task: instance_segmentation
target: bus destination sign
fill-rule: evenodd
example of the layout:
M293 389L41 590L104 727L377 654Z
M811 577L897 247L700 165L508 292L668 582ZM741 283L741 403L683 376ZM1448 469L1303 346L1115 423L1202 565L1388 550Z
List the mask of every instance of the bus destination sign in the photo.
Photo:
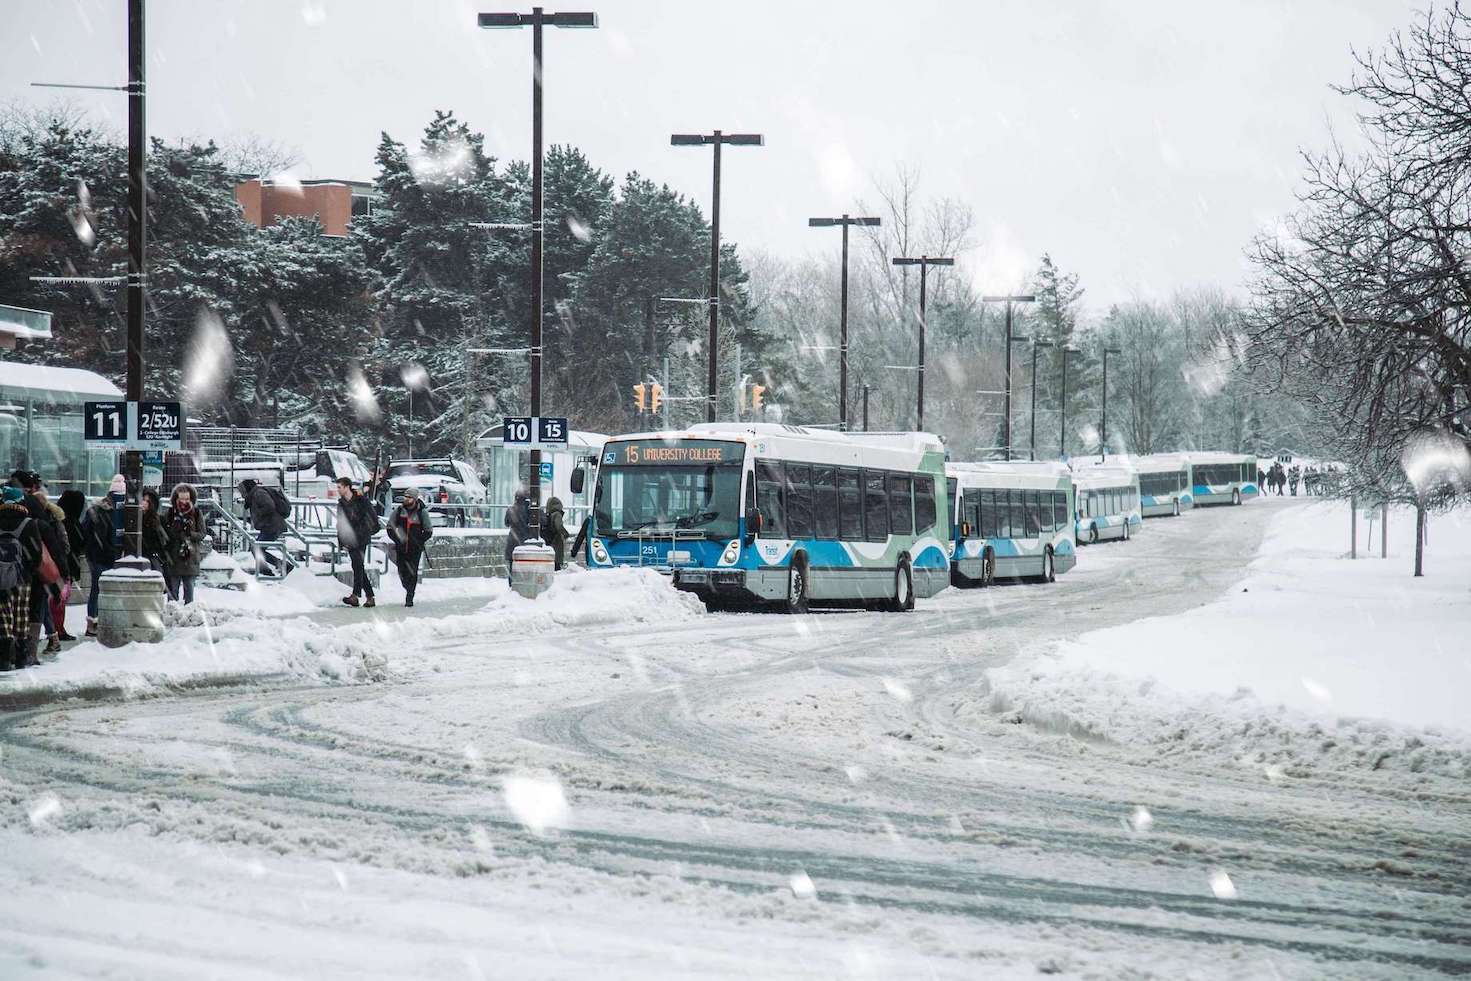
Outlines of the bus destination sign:
M646 465L685 466L739 464L744 460L746 447L744 443L704 440L641 440L610 444L606 447L603 457L603 465L639 466Z

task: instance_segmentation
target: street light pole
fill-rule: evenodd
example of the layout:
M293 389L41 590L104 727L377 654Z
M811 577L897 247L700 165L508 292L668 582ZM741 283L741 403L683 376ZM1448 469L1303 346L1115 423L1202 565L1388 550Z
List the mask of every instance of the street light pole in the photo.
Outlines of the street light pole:
M917 258L905 257L896 257L891 260L895 266L919 265L921 275L919 313L917 396L916 430L924 430L924 385L926 365L927 291L927 268L932 265L939 266L953 266L955 262L954 257L938 257L922 256Z
M809 218L809 227L829 227L840 224L842 231L840 323L839 414L839 429L844 431L848 430L848 279L849 227L854 225L867 226L880 226L881 220L876 217L852 217L845 214L838 218Z
M712 423L716 420L718 381L719 276L720 254L720 205L721 151L722 145L764 145L764 137L759 134L728 134L716 130L709 134L671 134L672 146L707 145L713 146L713 169L711 223L711 253L709 291L709 321L707 351L708 362L707 366L706 421Z
M862 407L863 411L862 417L863 431L868 433L869 429L869 395L871 386L865 382L862 389L863 393L863 403Z
M1010 461L1012 453L1012 427L1011 423L1012 385L1012 364L1011 349L1013 341L1017 339L1013 333L1013 303L1035 303L1035 295L1010 295L1006 296L982 296L982 302L1006 302L1004 359L1005 399L1003 418L1003 429L1004 459Z
M1061 368L1062 374L1060 416L1060 445L1059 460L1066 460L1066 409L1067 387L1067 374L1068 356L1081 353L1078 348L1068 345L1061 348Z
M530 14L510 13L481 13L478 17L479 27L489 29L531 26L533 35L532 106L532 189L530 294L531 298L530 349L530 414L535 418L541 416L541 384L543 344L543 260L544 256L543 181L543 26L548 25L564 28L596 28L597 14L589 12L546 13L539 5ZM531 449L528 481L530 540L539 541L541 495L540 476L541 453L539 449Z
M147 167L145 0L128 0L128 238L126 387L127 400L135 403L143 398L145 362L146 269L147 249ZM131 483L125 506L125 533L130 546L123 551L142 556L142 537L140 501L142 477L141 455L136 449L125 453L125 473Z
M1103 348L1103 373L1102 414L1100 432L1100 463L1106 459L1107 436L1108 358L1110 354L1118 355L1122 351L1117 348Z
M1034 336L1032 340L1031 390L1030 460L1035 462L1037 458L1036 437L1037 367L1037 353L1039 348L1045 347L1050 348L1054 346L1051 341L1039 340Z

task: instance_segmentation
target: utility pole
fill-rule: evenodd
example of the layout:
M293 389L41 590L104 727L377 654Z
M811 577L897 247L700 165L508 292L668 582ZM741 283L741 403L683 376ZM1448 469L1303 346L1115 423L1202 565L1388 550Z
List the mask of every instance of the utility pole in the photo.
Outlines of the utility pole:
M709 145L713 146L713 180L711 218L711 253L708 303L709 307L709 322L707 352L708 362L707 368L706 421L712 423L716 420L718 380L718 342L719 306L721 148L724 144L764 146L764 137L759 134L729 134L716 130L709 134L671 134L671 146Z
M864 432L869 432L869 397L871 385L865 383L862 387L863 396L862 405L862 423Z
M872 227L881 225L880 217L850 217L847 213L838 218L809 218L809 227L823 227L842 226L840 311L840 336L839 347L840 355L839 378L839 427L842 432L848 430L848 287L849 227L855 225Z
M147 167L145 0L128 0L128 232L129 266L127 280L127 309L126 394L128 401L136 404L144 396L147 240ZM142 556L141 506L140 502L142 471L140 452L134 449L125 453L125 471L129 484L125 508L125 532L129 545L123 551Z
M1081 353L1078 348L1068 345L1060 350L1061 366L1060 423L1059 460L1066 460L1066 413L1068 356Z
M1103 374L1102 411L1100 439L1100 462L1106 460L1107 438L1108 358L1110 354L1116 355L1121 354L1121 350L1117 348L1105 348L1103 352Z
M1037 353L1039 348L1044 347L1050 348L1054 346L1051 341L1039 340L1034 335L1032 341L1031 392L1030 460L1035 462L1037 458L1036 435L1037 391Z
M916 258L906 257L893 257L892 265L901 266L919 265L921 273L918 336L917 391L917 405L916 430L922 431L924 427L924 385L926 365L926 339L927 317L926 305L927 293L927 270L929 266L954 266L955 260L951 257L939 257L921 256Z
M486 29L532 27L533 42L532 91L532 172L530 290L531 304L530 343L530 414L538 419L541 414L541 396L543 341L543 260L544 256L543 139L543 26L548 25L563 28L597 28L596 13L586 12L545 13L538 5L530 14L510 13L481 13L478 17L479 26ZM531 540L540 542L541 475L541 450L533 448L530 453L530 471L528 477L529 521Z
M1013 333L1013 304L1035 302L1035 295L1000 295L982 297L982 302L1006 302L1004 356L1005 400L1003 418L1003 429L1004 459L1010 461L1012 454L1012 361L1011 350L1013 342L1018 339Z

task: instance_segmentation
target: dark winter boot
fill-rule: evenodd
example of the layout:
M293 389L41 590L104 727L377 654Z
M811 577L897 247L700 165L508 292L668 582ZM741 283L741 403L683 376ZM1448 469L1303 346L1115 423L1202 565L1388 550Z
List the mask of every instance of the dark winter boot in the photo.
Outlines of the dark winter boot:
M366 608L372 608L376 606L375 598L372 595L368 595L362 605Z
M40 666L40 662L37 656L37 640L28 638L18 644L17 667L23 667L27 668Z
M414 593L411 591L406 592L405 607L410 608L414 606Z
M0 672L7 672L12 670L15 657L14 644L11 638L7 637L0 637Z
M360 603L358 596L355 594L342 598L343 603L351 607L358 607Z

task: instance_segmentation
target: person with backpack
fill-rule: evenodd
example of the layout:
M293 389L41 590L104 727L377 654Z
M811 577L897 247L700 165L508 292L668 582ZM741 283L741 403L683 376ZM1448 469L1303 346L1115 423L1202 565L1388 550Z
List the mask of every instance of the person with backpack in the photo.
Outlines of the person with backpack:
M108 493L99 498L84 514L81 521L83 546L89 567L90 591L88 596L86 637L95 637L100 581L101 575L113 567L122 554L123 524L126 484L125 478L119 474L112 479Z
M338 479L336 526L339 544L349 553L353 577L351 594L343 599L344 604L355 607L359 605L359 596L366 595L362 605L369 608L376 606L373 587L365 567L366 552L379 529L378 517L368 496L356 490L350 478L342 477Z
M191 605L195 598L195 585L201 567L205 528L202 514L195 504L195 491L192 485L179 482L172 491L169 508L162 521L168 536L172 579L169 583L169 598Z
M388 523L388 533L396 546L395 553L398 575L406 594L405 607L412 607L418 580L419 563L424 553L426 541L433 535L432 521L429 512L420 499L418 488L408 487L404 492L402 502L393 512Z
M21 489L22 503L30 517L35 520L42 545L41 555L34 569L28 600L28 629L32 648L39 648L43 628L50 618L49 608L51 599L60 592L66 544L64 526L47 507L40 494L43 482L39 474L33 471L17 470L11 475L11 484Z
M291 515L291 504L279 488L269 487L251 478L241 482L240 488L249 522L256 529L256 542L273 542L279 540L286 530L286 519ZM257 561L279 571L276 557L265 550L257 550Z
M517 490L511 507L507 509L504 521L508 531L504 554L509 580L514 549L525 542L530 535L529 499L526 490Z
M0 671L38 666L35 641L31 638L30 619L32 582L41 563L42 541L39 522L32 518L24 503L24 492L19 486L9 485L0 490Z
M74 586L80 580L80 568L71 534L71 524L67 515L57 504L50 501L46 486L43 481L34 489L34 495L47 511L58 529L58 537L61 541L61 553L51 557L59 570L59 580L48 589L45 624L48 640L42 657L54 657L59 653L61 642L76 640L64 630L67 601Z
M562 501L554 495L548 501L541 521L541 538L554 550L554 571L561 571L564 567L568 534L564 520L565 511Z

